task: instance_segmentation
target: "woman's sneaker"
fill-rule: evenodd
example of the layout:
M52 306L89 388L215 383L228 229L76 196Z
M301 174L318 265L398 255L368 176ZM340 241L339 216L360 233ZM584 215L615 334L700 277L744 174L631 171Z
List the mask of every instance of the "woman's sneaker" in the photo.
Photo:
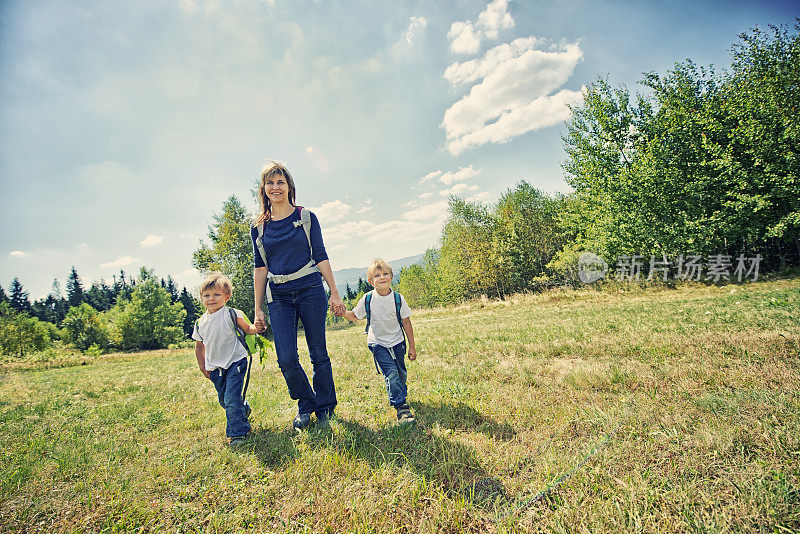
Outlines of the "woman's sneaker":
M398 423L401 424L406 424L415 422L414 414L410 408L407 404L404 404L396 407Z

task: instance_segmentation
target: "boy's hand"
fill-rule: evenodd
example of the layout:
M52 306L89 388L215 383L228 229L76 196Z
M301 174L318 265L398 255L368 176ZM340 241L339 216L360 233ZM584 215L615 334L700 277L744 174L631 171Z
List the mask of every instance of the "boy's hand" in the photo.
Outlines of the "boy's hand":
M210 372L204 368L201 368L200 370L203 375L208 379L210 379Z
M408 350L408 356L409 360L413 361L416 360L417 354L415 347Z

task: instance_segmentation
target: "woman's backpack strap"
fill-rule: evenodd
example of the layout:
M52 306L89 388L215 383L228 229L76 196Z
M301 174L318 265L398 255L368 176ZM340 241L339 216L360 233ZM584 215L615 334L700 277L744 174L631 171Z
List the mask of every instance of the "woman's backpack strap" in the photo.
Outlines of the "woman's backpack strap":
M311 250L311 240L310 236L311 228L311 211L305 208L301 207L300 210L300 219L299 223L302 225L308 241L309 247ZM297 222L294 224L297 226ZM313 258L313 252L312 254L312 260Z

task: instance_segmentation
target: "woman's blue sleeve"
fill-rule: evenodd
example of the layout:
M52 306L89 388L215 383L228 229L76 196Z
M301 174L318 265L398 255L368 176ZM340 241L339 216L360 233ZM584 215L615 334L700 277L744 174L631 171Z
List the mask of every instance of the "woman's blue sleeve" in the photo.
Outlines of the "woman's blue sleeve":
M310 233L311 240L312 258L316 264L317 263L329 259L324 246L320 224L315 214L311 211L311 235Z
M256 227L252 227L251 230L251 238L253 250L254 260L254 268L266 267L265 265L257 245L257 241L258 231Z

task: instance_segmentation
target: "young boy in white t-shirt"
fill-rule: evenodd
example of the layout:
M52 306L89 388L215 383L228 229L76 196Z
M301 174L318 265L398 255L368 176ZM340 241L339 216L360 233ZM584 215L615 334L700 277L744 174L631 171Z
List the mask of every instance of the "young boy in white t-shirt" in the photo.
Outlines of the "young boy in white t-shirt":
M402 423L410 423L414 421L414 415L407 402L407 372L404 360L407 342L409 360L413 361L417 356L413 331L410 319L412 313L404 298L390 288L393 277L392 267L382 259L375 259L367 269L367 280L375 289L363 296L352 311L347 311L342 315L347 319L354 322L366 317L368 321L367 330L367 344L385 381L389 403L396 409L398 421Z
M202 284L200 290L201 302L207 311L196 321L192 337L196 342L196 352L197 362L201 373L212 381L218 394L219 403L225 409L227 422L226 434L230 439L231 446L241 444L252 428L248 419L251 409L242 396L244 382L247 372L248 353L239 340L230 309L226 304L232 295L232 282L225 276L217 272L211 274ZM258 328L247 322L242 311L234 310L236 317L236 323L245 334L258 334Z

